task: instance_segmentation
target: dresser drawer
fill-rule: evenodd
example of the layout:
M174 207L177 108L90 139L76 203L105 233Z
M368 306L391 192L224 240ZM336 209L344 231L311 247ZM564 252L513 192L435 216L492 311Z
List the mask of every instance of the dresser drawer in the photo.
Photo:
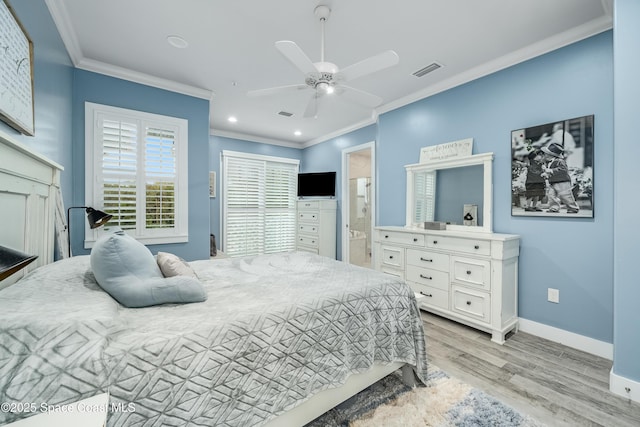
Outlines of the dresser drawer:
M491 269L489 261L480 260L451 256L451 266L452 282L463 284L488 291L491 291Z
M423 304L447 310L449 309L449 295L447 291L440 289L428 286L415 283L410 283L410 286L414 292L418 293L426 297L422 300L420 305Z
M448 254L444 254L414 249L407 249L407 264L448 272L450 267L450 259Z
M384 242L424 247L425 245L425 235L423 234L406 232L398 232L381 230L379 235L381 243L386 243Z
M478 239L471 239L442 236L429 236L426 243L428 248L440 249L479 255L489 256L491 252L490 243L489 241Z
M388 266L396 268L404 268L404 250L405 249L391 246L381 246L380 260L382 266Z
M383 265L380 267L380 271L403 280L405 280L405 275L403 270L394 268L387 266Z
M319 201L315 200L316 201L298 201L297 204L297 209L300 210L318 210L320 206L320 205Z
M447 291L449 287L449 274L446 272L418 267L411 265L407 265L406 270L406 280L420 284L429 286Z
M297 238L297 246L306 246L317 249L319 245L319 242L317 237L303 236L299 235Z
M298 232L300 233L316 235L318 234L318 225L313 224L309 224L301 223L299 224L298 225Z
M298 220L304 222L310 222L317 223L318 221L319 214L317 212L313 212L309 211L310 212L303 211L299 211L298 214Z
M491 321L490 314L491 301L490 300L490 294L480 291L476 291L456 286L452 286L452 310L457 313L473 319L482 321L487 323Z

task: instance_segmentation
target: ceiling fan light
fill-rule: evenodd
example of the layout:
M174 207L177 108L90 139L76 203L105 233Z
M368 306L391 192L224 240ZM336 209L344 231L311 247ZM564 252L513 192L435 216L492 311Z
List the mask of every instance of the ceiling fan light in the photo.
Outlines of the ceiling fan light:
M322 81L322 82L317 83L316 88L319 91L326 94L330 94L334 92L334 87L330 84L326 82Z

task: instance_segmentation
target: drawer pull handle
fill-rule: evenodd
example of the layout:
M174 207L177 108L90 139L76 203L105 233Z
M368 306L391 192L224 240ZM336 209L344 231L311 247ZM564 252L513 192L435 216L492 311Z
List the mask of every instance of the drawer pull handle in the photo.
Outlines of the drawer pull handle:
M471 275L472 271L471 273L471 270L467 270L466 273L467 275Z
M438 242L439 241L435 240L434 239L433 244L437 244Z
M469 307L471 305L471 301L466 301L466 303Z
M389 235L385 235L385 237L384 235L385 239L389 238Z
M419 240L417 238L413 238L413 241L416 242Z
M422 275L421 273L419 276L424 279L432 280L432 277Z
M391 255L390 254L389 259L393 259L393 256Z
M480 248L480 246L479 245L475 245L474 247L476 250Z
M433 259L428 259L421 257L420 256L420 260L426 262L433 262Z
M421 291L420 290L420 294L421 294L428 297L433 297L433 295L431 294L427 294Z

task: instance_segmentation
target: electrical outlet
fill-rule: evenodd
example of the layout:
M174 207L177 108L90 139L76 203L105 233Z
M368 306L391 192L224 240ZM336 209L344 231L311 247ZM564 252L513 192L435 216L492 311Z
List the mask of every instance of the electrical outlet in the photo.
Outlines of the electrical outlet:
M551 302L555 303L559 303L559 290L557 289L552 288L548 288L548 301Z

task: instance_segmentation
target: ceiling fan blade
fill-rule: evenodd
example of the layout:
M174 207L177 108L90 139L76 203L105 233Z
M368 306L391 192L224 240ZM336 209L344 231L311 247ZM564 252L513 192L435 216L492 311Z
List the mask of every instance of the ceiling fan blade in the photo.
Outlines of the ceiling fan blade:
M313 73L318 72L312 61L308 57L298 46L294 41L279 41L274 44L278 50L298 69L304 74Z
M310 98L306 108L304 112L303 117L308 118L315 118L317 115L317 111L318 97L317 93L314 93Z
M367 107L376 107L382 104L383 99L376 95L351 87L343 85L338 86L341 88L340 95L346 99Z
M310 87L305 84L297 84L295 85L290 85L268 88L264 89L252 90L247 92L247 96L252 97L266 96L286 92L292 92L300 90L309 89Z
M337 73L337 78L344 81L349 81L378 71L398 64L399 58L397 54L392 50L389 50L368 58L344 68Z

